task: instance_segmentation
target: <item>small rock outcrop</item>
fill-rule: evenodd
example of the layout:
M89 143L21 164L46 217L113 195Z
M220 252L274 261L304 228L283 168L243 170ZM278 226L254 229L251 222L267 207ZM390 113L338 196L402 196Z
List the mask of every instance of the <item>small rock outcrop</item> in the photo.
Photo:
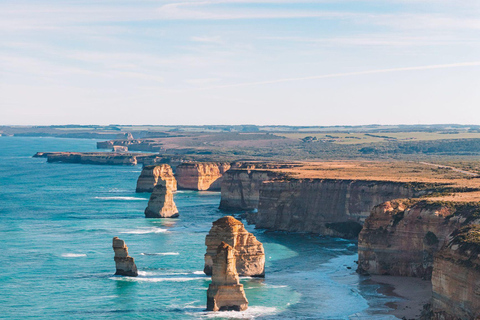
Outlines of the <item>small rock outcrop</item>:
M205 261L204 272L208 275L212 275L212 270L214 263L214 258L217 254L217 250L219 245L224 242L233 247L235 250L236 270L240 276L264 277L265 273L264 269L265 261L265 255L262 243L257 240L255 236L247 231L242 223L231 216L226 216L215 221L209 233L206 237L205 243L207 247L207 251L205 255Z
M236 268L235 249L231 246L224 242L223 242L216 248L216 254L213 258L212 277L212 281L207 291L207 311L242 311L248 309L248 304L242 284L239 283L239 277Z
M432 304L433 319L438 320L475 319L480 319L480 225L470 225L454 232L449 242L435 257L432 279L432 287L433 291Z
M134 258L128 255L128 248L123 240L122 240L117 237L113 237L113 249L115 254L114 258L116 265L116 271L115 275L130 276L134 277L138 276L138 272L134 260Z
M171 189L163 183L158 183L154 188L149 200L147 208L145 210L145 218L174 218L179 216L177 208L173 200L173 193Z
M207 190L212 191L219 191L221 184L223 174L230 168L230 163L202 162L194 162L190 163L183 163L177 166L176 171L176 176L178 183L178 187L182 189L196 190L203 191Z
M171 191L177 191L177 182L174 176L171 166L167 164L162 164L160 165L155 165L145 166L142 171L137 181L136 191L137 193L144 192L153 192L153 188L160 182L164 183Z

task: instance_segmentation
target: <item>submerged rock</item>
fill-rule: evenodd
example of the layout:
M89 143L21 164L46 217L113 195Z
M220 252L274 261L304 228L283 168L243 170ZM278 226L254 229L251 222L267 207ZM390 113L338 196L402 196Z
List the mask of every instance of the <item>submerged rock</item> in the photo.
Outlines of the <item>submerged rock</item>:
M167 164L160 165L155 165L145 166L142 171L137 181L136 192L152 192L154 187L158 184L161 183L165 184L170 190L175 191L177 190L177 182L174 176L171 166Z
M206 237L205 243L207 247L207 251L205 255L205 261L204 272L208 275L212 275L213 259L216 256L218 247L223 241L235 249L236 270L240 276L264 277L265 254L262 243L257 240L255 236L247 231L242 223L231 216L226 216L215 221L209 233Z
M145 210L145 218L171 218L178 217L178 210L173 200L173 192L168 187L163 184L157 184L154 188L149 200L147 208Z
M223 241L217 248L215 257L213 258L212 277L212 281L207 291L207 311L242 311L248 309L248 304L242 284L239 283L239 277L236 269L235 252L234 248Z
M123 240L122 240L117 237L113 237L113 249L115 253L114 259L116 264L116 271L115 275L130 276L134 276L132 277L138 276L138 272L134 260L134 258L128 255L128 248Z

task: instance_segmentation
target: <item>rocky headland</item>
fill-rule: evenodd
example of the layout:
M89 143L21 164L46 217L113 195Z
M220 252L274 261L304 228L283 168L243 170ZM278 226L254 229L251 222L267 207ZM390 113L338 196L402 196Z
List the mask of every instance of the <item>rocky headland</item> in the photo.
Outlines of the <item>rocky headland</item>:
M47 158L47 162L52 163L56 162L67 163L92 164L105 165L132 165L143 164L148 165L148 164L161 162L164 159L158 155L154 154L126 153L108 152L37 152L33 157Z
M153 189L152 193L148 202L147 208L145 210L145 218L175 218L179 216L178 211L173 199L173 191L171 188L171 183L169 184L164 180L160 180L157 184Z
M264 181L269 181L276 178L281 178L284 174L263 169L257 170L238 168L232 168L225 173L221 184L221 200L219 208L228 211L253 210L258 208L260 187Z
M282 231L313 233L348 238L356 238L362 227L363 222L369 215L372 207L390 199L419 196L427 193L425 186L408 183L380 181L313 179L289 179L263 182L260 187L258 212L255 219L257 228Z
M112 246L115 254L114 259L116 266L116 271L115 275L130 276L134 277L138 276L138 271L133 257L129 256L128 252L128 248L123 240L119 239L118 237L114 237Z
M431 279L435 254L444 246L450 234L464 225L478 222L477 212L478 206L460 203L410 200L399 200L389 201L375 207L365 223L359 237L359 265L358 269L360 273L418 277Z
M217 246L213 259L212 274L212 281L207 291L207 311L242 311L248 309L248 302L242 285L239 281L239 276L236 269L236 258L237 256L233 247L222 241L219 246Z
M137 193L146 192L152 192L154 188L158 183L160 181L164 181L166 186L172 191L177 191L177 182L175 178L171 167L167 164L163 164L161 165L156 165L144 166L140 175L137 181L136 191Z
M262 243L257 240L255 236L247 231L242 223L236 219L230 216L226 216L215 221L209 233L206 237L205 243L207 247L207 251L205 255L205 262L204 271L207 275L211 275L214 264L214 257L216 256L218 247L223 241L235 249L236 270L240 276L264 277L265 273L265 255Z
M438 253L435 257L432 278L432 286L433 292L431 309L434 320L480 319L480 225L470 225L457 230L453 233L449 241Z
M222 183L222 177L227 170L231 167L230 163L204 162L189 162L183 163L177 166L175 175L177 179L179 189L196 190L202 191L206 190L213 191L220 191L221 181Z

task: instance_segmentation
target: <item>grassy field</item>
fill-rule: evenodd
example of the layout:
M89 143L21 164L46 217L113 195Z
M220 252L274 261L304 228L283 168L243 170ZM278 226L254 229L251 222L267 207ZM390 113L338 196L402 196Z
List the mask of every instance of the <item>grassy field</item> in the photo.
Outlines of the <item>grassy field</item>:
M378 143L392 141L427 141L453 139L469 139L480 138L480 132L465 132L453 133L445 132L447 133L439 132L399 132L377 133L300 133L278 133L277 135L292 139L303 139L308 136L315 137L317 140L339 144L353 144Z

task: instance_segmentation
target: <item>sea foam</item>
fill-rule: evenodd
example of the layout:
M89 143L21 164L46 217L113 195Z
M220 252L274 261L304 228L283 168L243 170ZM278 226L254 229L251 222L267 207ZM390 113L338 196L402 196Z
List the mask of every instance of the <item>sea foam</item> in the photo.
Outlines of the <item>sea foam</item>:
M150 227L148 228L141 228L133 230L120 232L120 233L125 234L141 234L158 233L162 233L167 232L167 229L165 229L157 227Z
M164 253L140 253L140 255L153 256L162 256L175 255L179 255L179 253L177 252L166 252Z
M149 199L143 198L132 197L122 196L113 196L111 197L95 197L95 199L104 200L118 200L135 201L146 201Z
M85 257L88 255L84 254L81 254L69 253L65 253L61 255L62 257L71 258L81 257Z

